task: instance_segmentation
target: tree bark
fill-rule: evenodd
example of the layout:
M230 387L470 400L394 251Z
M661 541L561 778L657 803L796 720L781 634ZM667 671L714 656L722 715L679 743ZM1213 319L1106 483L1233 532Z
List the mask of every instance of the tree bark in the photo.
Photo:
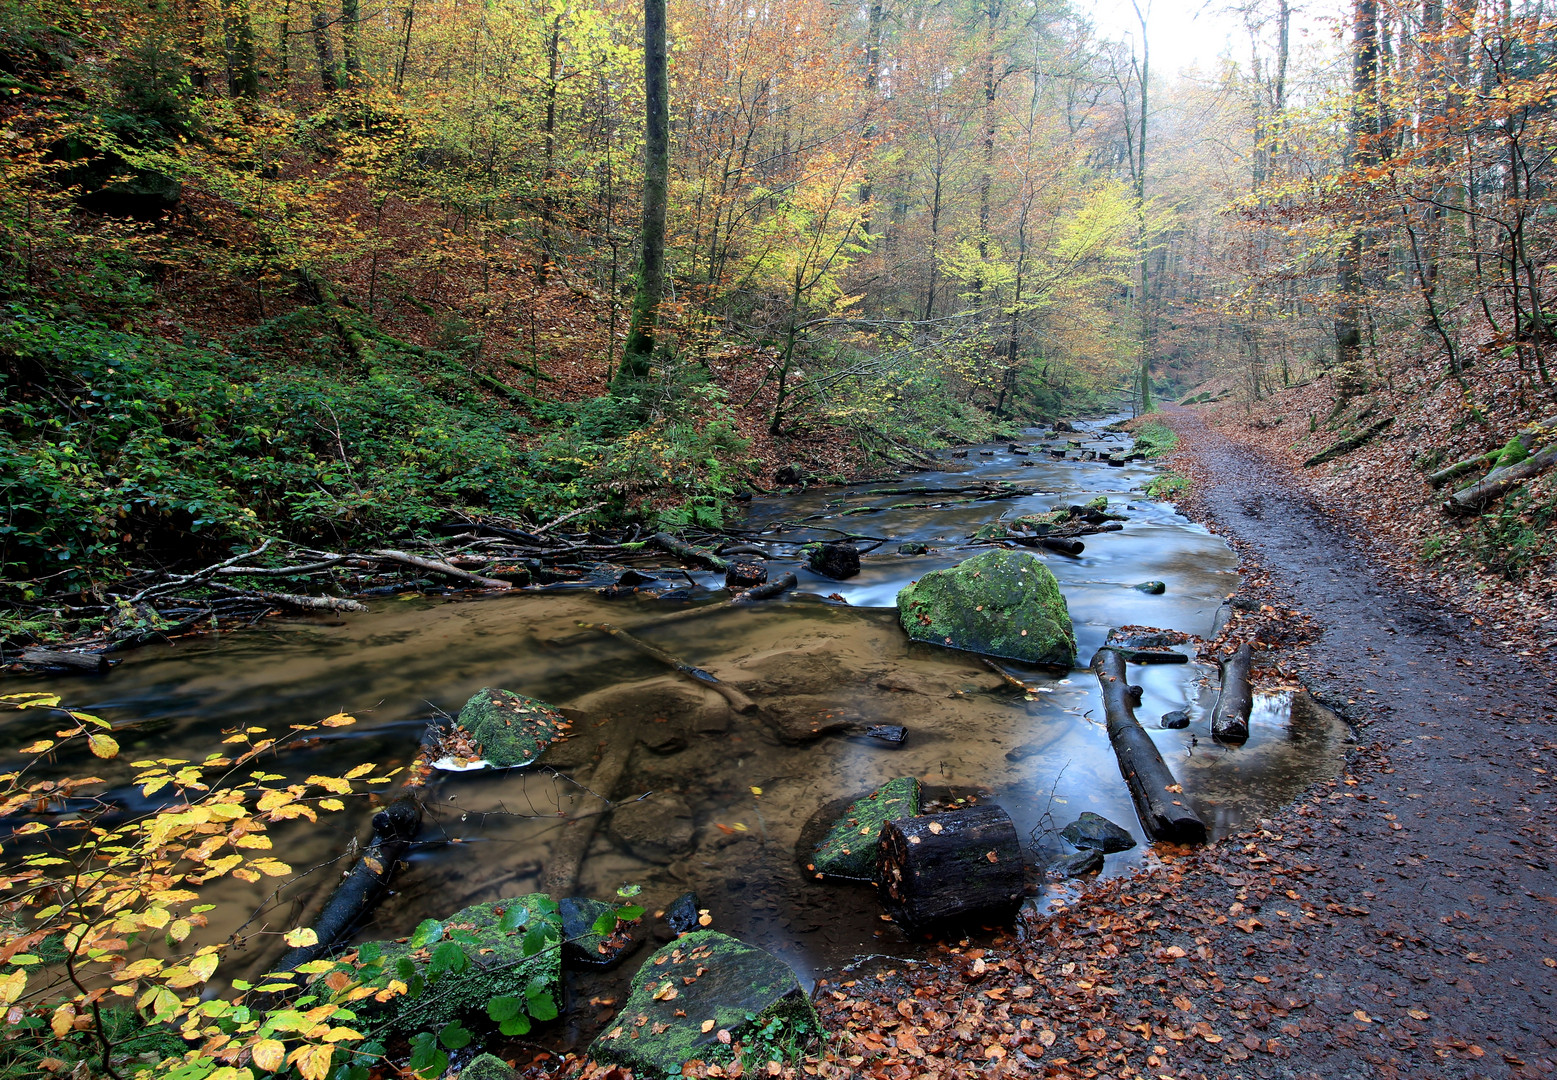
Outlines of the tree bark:
M1348 160L1353 169L1363 167L1372 162L1378 58L1377 21L1377 0L1354 0L1352 56L1353 65L1352 100L1348 124ZM1364 230L1355 223L1345 239L1337 263L1338 308L1334 324L1336 343L1336 361L1338 366L1352 365L1361 359L1361 310L1363 289L1362 264L1364 249Z
M885 910L909 934L947 922L974 919L1010 919L1021 905L1025 883L1025 869L1020 841L1012 820L1000 806L990 804L938 814L921 815L887 823L880 833L877 870L878 889Z
M1153 839L1182 844L1204 843L1207 835L1205 823L1193 808L1151 739L1134 715L1124 657L1114 650L1102 648L1093 658L1091 665L1100 682L1109 738L1143 827Z
M414 556L398 550L375 550L371 552L374 557L400 563L468 582L483 588L506 590L512 588L512 583L500 579L490 578L459 569L441 561Z
M1361 431L1341 440L1306 460L1304 466L1309 467L1321 464L1342 456L1358 448L1380 433L1393 422L1393 417L1385 417Z
M1557 463L1557 442L1519 463L1494 470L1481 481L1451 495L1443 505L1444 512L1457 516L1467 516L1481 513L1511 490L1526 481L1540 475Z
M618 379L642 379L649 376L655 343L658 316L664 281L664 251L668 187L668 68L666 48L666 0L644 0L645 38L645 171L643 187L643 210L638 281Z

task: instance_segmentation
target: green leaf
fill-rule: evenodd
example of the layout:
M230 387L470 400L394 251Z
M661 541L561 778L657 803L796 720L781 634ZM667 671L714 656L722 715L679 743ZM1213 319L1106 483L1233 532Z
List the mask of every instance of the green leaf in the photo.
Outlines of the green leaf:
M522 1014L502 1022L499 1026L500 1033L506 1036L515 1036L529 1033L532 1027L529 1019Z
M522 1015L522 1006L518 997L513 995L504 995L490 998L487 1005L487 1011L489 1018L496 1022L501 1023Z
M606 911L594 921L590 933L596 936L607 937L614 932L617 921L617 914L613 911Z
M532 990L528 992L526 997L528 1012L535 1020L545 1022L556 1018L558 1014L558 1009L549 992L543 991L538 993Z
M397 959L395 971L397 977L400 981L409 983L416 973L416 968L414 962L407 957L401 957Z
M439 1047L437 1038L432 1032L421 1032L411 1039L412 1053L408 1064L413 1071L427 1080L440 1076L447 1070L449 1063L448 1055Z
M626 922L630 922L639 918L644 914L645 910L642 906L636 905L627 905L618 909L615 916L620 920Z
M525 906L516 904L506 908L499 922L499 929L504 932L511 933L527 925L530 919L530 910Z
M439 1033L439 1041L447 1050L458 1050L468 1045L474 1038L473 1034L456 1021L444 1027Z
M410 940L410 948L418 949L441 940L444 935L443 925L437 920L428 918L418 925Z
M434 949L428 969L429 975L439 975L447 971L456 974L462 973L469 965L468 958L462 946L454 941L443 941Z

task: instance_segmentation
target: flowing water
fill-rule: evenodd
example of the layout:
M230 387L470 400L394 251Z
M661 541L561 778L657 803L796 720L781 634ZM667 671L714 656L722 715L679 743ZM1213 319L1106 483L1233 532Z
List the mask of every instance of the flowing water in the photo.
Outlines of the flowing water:
M999 802L1037 849L1082 809L1102 814L1144 839L1106 736L1096 680L1085 668L1059 675L1020 671L1031 692L1016 692L972 655L907 641L890 606L903 583L984 550L960 546L983 523L1106 495L1128 518L1122 531L1088 536L1081 557L1039 552L1063 586L1084 664L1114 625L1137 624L1209 635L1222 600L1237 587L1236 559L1223 541L1140 493L1153 467L1014 456L1003 446L973 448L966 459L894 482L754 501L746 526L779 543L769 571L797 570L799 593L750 607L721 608L721 593L698 593L678 607L709 605L708 615L649 626L677 604L639 598L608 600L587 589L552 589L468 599L400 598L373 602L373 613L337 621L273 621L251 630L139 650L106 679L58 682L66 701L121 724L119 762L91 764L116 786L108 798L136 811L147 804L127 782L131 760L204 757L227 732L252 725L273 730L347 711L358 724L327 731L265 763L271 773L338 775L359 762L405 765L429 716L454 712L480 686L505 687L573 710L575 736L548 755L549 768L443 776L433 783L422 842L362 937L402 936L423 918L538 887L563 819L615 800L580 869L578 893L608 898L619 885L638 884L651 911L692 889L718 928L777 952L806 980L867 953L911 956L923 948L883 920L870 887L819 883L804 867L805 847L833 806L896 776L915 775L941 798ZM1146 693L1137 713L1217 835L1259 816L1340 767L1346 730L1333 716L1276 694L1260 698L1246 746L1220 747L1208 735L1210 669L1192 664L1130 668ZM748 716L616 640L579 631L578 622L612 621L741 688L764 707ZM327 865L368 816L365 807L335 817L336 824L277 828L277 855L299 870L320 865L307 886L339 872ZM803 569L794 543L824 537L817 526L889 538L852 581L834 582ZM1022 499L848 514L844 510L934 498L864 494L872 489L949 487L999 479L1034 491ZM614 791L591 791L591 773L602 748L623 737L641 740ZM841 721L906 725L910 735L900 747L844 733L810 737L810 729ZM226 881L211 890L219 911L253 911L275 886ZM247 928L288 929L306 890L292 889ZM17 715L0 735L11 746L36 736L40 722ZM1105 875L1127 872L1149 857L1146 846L1109 857ZM1188 708L1193 720L1185 730L1158 730L1161 713ZM1123 445L1113 436L1084 432L1085 446L1106 451ZM1130 586L1150 578L1166 583L1164 595L1145 595ZM207 940L225 940L241 917L208 928ZM908 540L930 544L930 555L894 554Z

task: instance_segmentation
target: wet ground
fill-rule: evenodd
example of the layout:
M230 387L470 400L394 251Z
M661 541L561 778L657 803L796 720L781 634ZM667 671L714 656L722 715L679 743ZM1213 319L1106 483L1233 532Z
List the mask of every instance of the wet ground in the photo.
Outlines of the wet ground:
M1088 672L1019 672L1032 691L1016 692L972 655L908 642L890 605L906 581L977 553L965 541L983 523L1104 496L1127 518L1122 531L1086 537L1081 557L1042 553L1068 598L1084 664L1112 626L1132 623L1209 635L1223 598L1237 587L1236 558L1223 541L1140 492L1155 469L1012 454L1003 444L947 459L948 472L754 502L747 527L773 548L772 574L795 568L802 582L796 595L747 608L723 609L714 575L692 575L707 588L687 602L603 598L578 588L458 600L419 598L377 601L371 614L339 621L272 622L252 630L139 651L107 679L59 682L67 701L117 722L123 754L104 776L123 782L131 760L203 757L237 726L281 727L344 711L360 720L282 755L269 769L297 776L339 773L362 761L405 764L428 717L453 712L480 686L509 688L573 710L575 736L530 770L442 777L430 787L429 822L396 891L361 936L394 936L467 904L539 888L564 817L610 810L579 869L577 892L608 898L619 885L640 885L650 911L691 888L719 928L779 953L806 981L871 952L913 957L924 950L883 920L870 887L816 883L805 870L802 836L815 832L821 808L908 774L954 798L999 802L1036 846L1083 809L1106 815L1144 840L1103 728L1096 681ZM1328 711L1290 708L1290 694L1262 699L1246 746L1219 748L1208 736L1210 670L1191 664L1131 669L1146 691L1139 715L1218 836L1272 812L1311 783L1340 770L1347 731ZM284 931L359 821L277 832L277 855L298 868L321 867L251 924ZM579 622L617 623L744 690L762 709L747 716L615 640L580 632ZM889 538L852 581L833 582L801 567L797 543L826 536L817 526ZM1007 480L1033 492L1022 498L956 504L954 495L912 495L912 490L991 482ZM904 724L910 736L898 747L844 733L809 735L838 722ZM591 789L597 762L622 739L637 742L621 781L610 791ZM207 899L246 914L265 899L260 887L226 880ZM1125 873L1150 858L1146 846L1110 858L1104 875ZM1072 437L1105 452L1122 444L1098 432L1047 439L1060 448ZM1156 730L1158 716L1188 708L1193 722L1183 731ZM704 605L708 614L656 627L664 614ZM144 805L134 788L119 787L109 796L135 809ZM1163 596L1144 595L1129 586L1153 578L1167 584ZM898 543L926 542L929 555L896 555ZM1 738L31 738L30 725L12 721ZM210 927L210 940L225 939L239 919Z

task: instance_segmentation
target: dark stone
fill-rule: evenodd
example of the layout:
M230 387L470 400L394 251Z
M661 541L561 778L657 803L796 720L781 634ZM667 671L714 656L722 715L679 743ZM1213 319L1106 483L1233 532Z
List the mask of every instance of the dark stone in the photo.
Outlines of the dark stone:
M1077 429L1072 422L1065 420L1061 420L1054 423L1053 428L1055 432L1077 433Z
M895 725L883 725L879 724L868 727L863 733L864 737L892 744L901 744L906 740L907 732L906 727Z
M980 456L994 456L995 451L991 450L982 450L978 452Z
M953 451L951 455L954 458L964 459L968 457L968 450Z
M1089 811L1081 813L1077 819L1069 824L1061 831L1061 835L1078 849L1097 849L1105 854L1128 850L1138 844L1130 833L1108 819Z
M1125 459L1122 455L1116 454L1112 454L1106 459L1108 465L1116 467L1123 467L1126 463Z
M1052 878L1059 880L1083 877L1101 870L1104 862L1104 853L1096 849L1082 849L1073 854L1055 858L1046 868L1046 873Z
M782 486L790 486L800 484L803 478L801 472L793 465L786 465L777 470L774 475L775 483Z
M611 905L589 898L571 897L560 900L559 909L563 933L563 962L598 969L609 968L621 960L635 943L629 934L613 932L607 935L601 935L594 932L595 923L606 915L615 912Z
M590 1046L589 1055L594 1061L627 1067L644 1080L679 1076L686 1061L729 1062L733 1057L732 1043L750 1043L758 1030L775 1045L802 1041L818 1029L818 1021L807 995L788 966L769 953L714 931L697 931L664 946L648 959L633 978L631 993L614 1021Z
M765 583L768 579L768 571L766 565L759 563L731 561L726 568L726 587L733 590L751 588Z
M860 552L851 542L826 542L810 550L808 558L809 567L814 572L836 580L844 580L857 575L860 571Z
M1041 755L1051 744L1047 742L1030 742L1014 748L1005 754L1005 759L1012 762L1020 762Z
M1163 714L1160 720L1160 726L1165 729L1182 729L1188 726L1190 721L1190 713L1186 710L1176 710Z
M677 935L692 933L698 929L699 909L699 900L695 892L687 892L678 897L665 909L664 920L671 931Z
M1165 593L1166 589L1165 582L1154 580L1135 584L1133 588L1146 594L1153 595L1161 595Z
M897 549L898 553L904 555L915 556L927 554L930 549L928 544L920 542L907 542L909 543L900 544Z
M672 721L648 723L642 726L640 738L643 745L653 753L664 755L676 753L686 748L687 741L679 725Z

